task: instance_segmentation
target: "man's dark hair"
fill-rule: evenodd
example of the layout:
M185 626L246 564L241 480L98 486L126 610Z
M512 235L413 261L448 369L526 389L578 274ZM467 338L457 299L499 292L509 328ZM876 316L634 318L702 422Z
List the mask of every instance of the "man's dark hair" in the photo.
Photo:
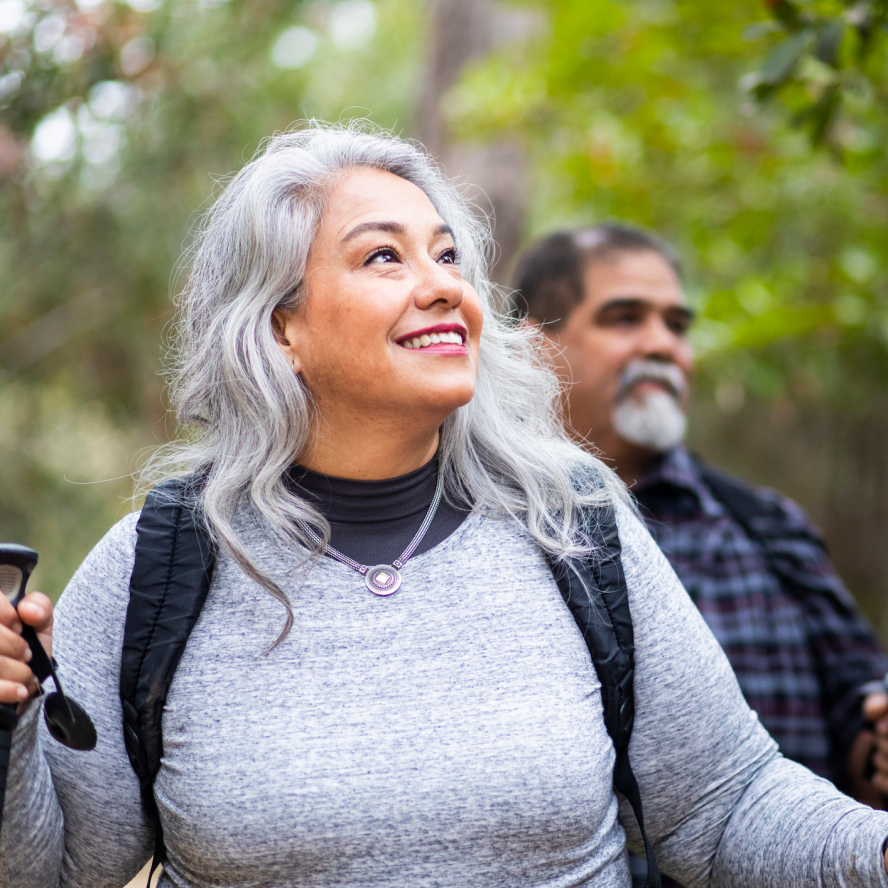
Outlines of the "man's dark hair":
M615 223L605 223L590 227L558 231L535 243L520 257L516 271L516 290L514 298L519 311L556 330L584 298L584 273L589 266L601 262L613 261L620 253L652 251L661 256L675 272L680 281L683 277L682 265L675 251L662 239L651 232L632 226Z

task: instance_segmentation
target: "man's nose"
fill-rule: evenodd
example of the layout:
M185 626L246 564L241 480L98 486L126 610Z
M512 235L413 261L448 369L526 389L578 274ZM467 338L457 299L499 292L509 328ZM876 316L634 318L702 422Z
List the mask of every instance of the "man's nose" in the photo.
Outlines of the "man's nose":
M676 353L681 341L679 336L668 326L662 318L652 316L643 327L640 345L640 351L644 357L655 359L674 361Z

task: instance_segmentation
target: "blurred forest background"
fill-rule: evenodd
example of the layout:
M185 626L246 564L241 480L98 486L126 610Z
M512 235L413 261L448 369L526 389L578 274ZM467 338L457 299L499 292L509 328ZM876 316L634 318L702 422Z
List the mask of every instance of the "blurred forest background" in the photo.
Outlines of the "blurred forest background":
M694 336L700 359L692 443L712 461L796 497L824 529L839 569L884 638L888 638L888 156L888 73L885 0L631 0L129 0L0 0L0 537L37 547L43 559L33 586L55 595L109 525L131 508L132 474L148 452L176 432L165 412L161 368L179 257L198 214L211 200L220 179L239 168L267 136L309 116L332 120L362 117L424 142L452 174L477 185L478 203L495 212L496 280L508 288L515 253L532 238L557 226L617 218L653 227L675 243L689 264L689 290L702 315Z

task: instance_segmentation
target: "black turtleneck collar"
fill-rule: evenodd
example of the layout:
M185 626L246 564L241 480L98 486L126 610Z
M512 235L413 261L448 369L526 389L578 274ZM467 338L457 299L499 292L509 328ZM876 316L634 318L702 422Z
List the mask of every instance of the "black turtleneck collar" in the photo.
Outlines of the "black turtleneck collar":
M437 481L438 459L435 457L422 467L406 475L379 481L362 481L323 475L295 464L288 471L287 479L292 490L312 503L325 517L331 525L331 545L348 557L370 566L392 562L404 551L419 528L432 501ZM469 507L457 509L442 498L433 521L414 555L427 551L448 537L468 515Z

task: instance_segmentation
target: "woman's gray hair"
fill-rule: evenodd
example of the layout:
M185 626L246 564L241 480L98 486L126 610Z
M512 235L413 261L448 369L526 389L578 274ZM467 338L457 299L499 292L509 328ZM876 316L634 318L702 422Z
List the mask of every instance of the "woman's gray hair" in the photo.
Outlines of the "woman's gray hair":
M518 521L542 550L555 559L590 554L592 547L582 516L585 509L628 497L613 473L565 437L558 415L559 384L555 375L540 361L540 334L500 312L485 269L492 240L489 228L421 147L361 123L334 125L314 123L276 136L230 181L203 220L190 254L188 281L180 300L169 377L171 404L188 436L159 449L142 475L142 490L166 476L197 472L202 478L197 501L212 536L246 573L283 603L288 615L279 642L293 625L290 603L278 582L264 573L233 529L237 506L249 502L282 538L318 550L299 528L300 519L315 527L326 542L330 529L324 518L285 483L287 469L305 448L313 425L313 398L278 346L272 327L273 310L294 311L305 297L304 280L307 258L329 194L345 172L363 167L388 171L420 187L455 234L462 276L475 288L485 309L477 385L473 401L455 411L442 425L439 453L448 497Z

